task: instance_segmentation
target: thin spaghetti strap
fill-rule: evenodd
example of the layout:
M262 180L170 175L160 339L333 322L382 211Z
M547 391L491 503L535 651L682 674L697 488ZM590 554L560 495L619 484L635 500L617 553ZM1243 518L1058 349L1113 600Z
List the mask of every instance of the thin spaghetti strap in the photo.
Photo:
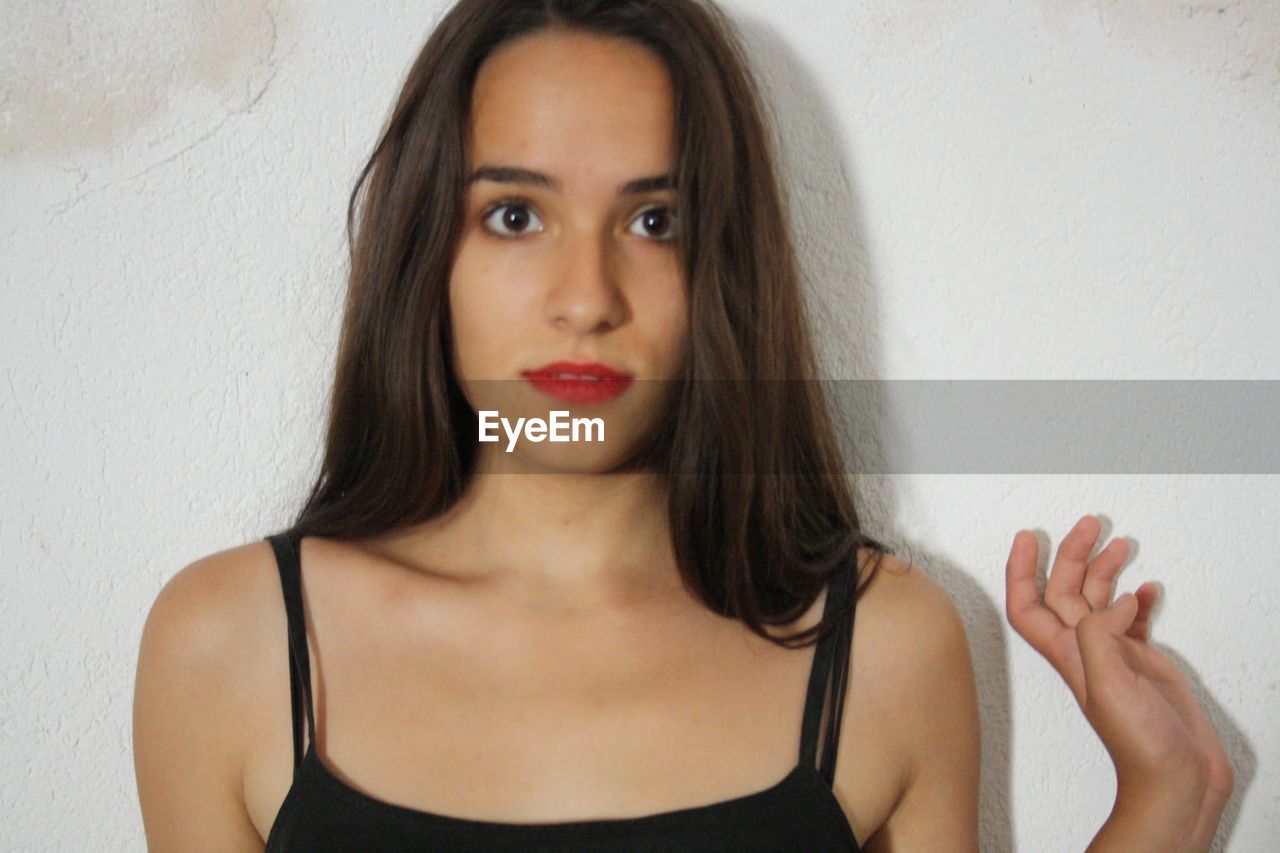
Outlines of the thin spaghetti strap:
M834 662L834 693L829 714L824 729L822 761L818 768L829 784L834 780L834 756L843 704L843 697L847 676L847 656L853 615L852 611L819 641L814 654L806 696L801 735L801 764L813 767L816 759L820 724ZM835 572L829 582L824 607L823 619L827 619L846 598L851 568L845 567Z
M829 785L833 784L837 750L848 680L850 648L856 610L854 605L839 623L839 628L833 632L835 654L835 660L833 672L834 682L831 695L832 708L828 717L822 758L818 769ZM849 567L838 576L837 583L840 601L846 597L853 568Z
M276 556L281 581L286 613L294 745L295 769L303 758L301 712L305 709L309 744L315 744L315 726L312 704L310 670L301 585L301 574L299 550L300 538L285 532L268 537ZM300 695L306 700L300 703Z

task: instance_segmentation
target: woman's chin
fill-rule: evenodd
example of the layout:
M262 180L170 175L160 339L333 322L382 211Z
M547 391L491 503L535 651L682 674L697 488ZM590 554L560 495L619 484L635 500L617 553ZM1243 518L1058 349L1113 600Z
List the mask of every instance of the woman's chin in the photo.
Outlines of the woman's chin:
M623 473L631 471L631 462L636 456L634 443L613 442L571 443L520 442L508 453L505 448L490 449L482 469L486 473L558 474L570 475L597 475Z

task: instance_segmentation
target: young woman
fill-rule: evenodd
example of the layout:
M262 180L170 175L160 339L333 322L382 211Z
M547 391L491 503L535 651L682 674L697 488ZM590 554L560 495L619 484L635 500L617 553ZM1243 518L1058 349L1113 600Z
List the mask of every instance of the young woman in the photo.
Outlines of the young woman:
M193 562L160 592L143 630L133 728L139 792L151 850L308 850L977 850L979 734L974 680L962 622L940 586L861 531L816 373L779 189L756 92L731 29L714 5L685 0L461 0L441 22L419 57L351 200L352 269L322 474L288 531ZM1100 527L1086 515L1063 540L1043 600L1035 586L1036 538L1019 531L1008 562L1009 620L1061 672L1117 765L1117 804L1095 839L1094 850L1207 849L1232 782L1222 749L1175 667L1144 641L1154 587L1110 601L1126 545L1117 539L1090 560ZM482 442L481 412L515 423L556 410L601 418L607 441L538 442L530 431Z

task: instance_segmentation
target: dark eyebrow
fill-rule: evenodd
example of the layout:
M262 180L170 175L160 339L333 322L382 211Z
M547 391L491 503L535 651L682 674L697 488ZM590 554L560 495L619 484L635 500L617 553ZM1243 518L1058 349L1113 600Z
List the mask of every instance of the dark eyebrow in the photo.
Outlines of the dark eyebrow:
M542 173L519 167L485 165L477 168L467 179L467 186L480 180L487 180L500 183L519 183L542 187L558 192L563 188L559 180ZM617 188L617 194L621 196L663 190L675 189L676 185L674 175L664 174L637 179L624 183Z

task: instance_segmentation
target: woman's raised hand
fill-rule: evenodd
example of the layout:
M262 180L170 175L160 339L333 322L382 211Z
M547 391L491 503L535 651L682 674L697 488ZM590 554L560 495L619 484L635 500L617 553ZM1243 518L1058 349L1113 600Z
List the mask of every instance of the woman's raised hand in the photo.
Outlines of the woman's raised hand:
M1006 568L1006 615L1011 626L1059 672L1114 762L1117 776L1117 810L1133 816L1133 824L1174 842L1179 850L1207 850L1233 786L1233 771L1217 735L1175 663L1148 643L1150 616L1160 590L1150 582L1112 601L1115 579L1129 552L1127 541L1116 538L1089 560L1102 526L1092 515L1082 517L1060 543L1042 598L1037 586L1038 540L1030 530L1016 533Z

